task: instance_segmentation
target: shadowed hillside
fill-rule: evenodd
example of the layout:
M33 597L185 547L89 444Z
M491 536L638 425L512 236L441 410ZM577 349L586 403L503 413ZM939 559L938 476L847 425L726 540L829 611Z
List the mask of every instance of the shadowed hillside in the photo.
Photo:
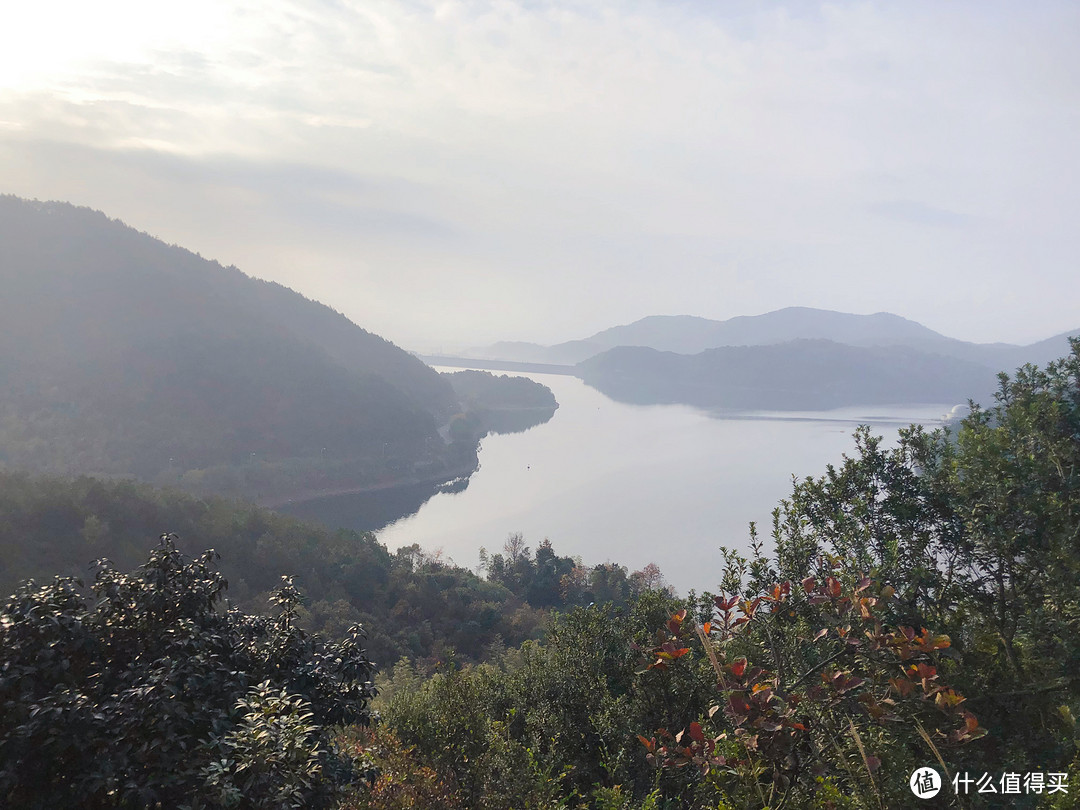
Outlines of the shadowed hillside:
M463 471L471 465L470 449L447 446L436 430L459 406L451 385L418 359L349 322L343 315L277 284L260 281L143 234L90 209L2 197L0 205L0 464L42 472L128 475L205 490L260 496Z
M995 375L977 364L903 348L869 348L849 346L823 340L801 340L777 345L716 348L689 356L640 347L619 347L577 365L581 379L616 400L639 404L680 403L712 408L784 410L823 410L849 405L962 402L970 397L985 400L994 389Z

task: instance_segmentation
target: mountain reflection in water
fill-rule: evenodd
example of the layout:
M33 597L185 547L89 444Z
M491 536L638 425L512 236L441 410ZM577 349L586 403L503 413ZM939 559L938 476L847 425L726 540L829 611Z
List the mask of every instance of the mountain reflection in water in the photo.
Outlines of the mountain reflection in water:
M635 571L654 561L678 590L715 588L721 566L720 545L746 549L749 521L757 521L764 537L770 533L772 508L790 493L792 476L820 475L855 447L851 435L857 425L868 424L889 443L895 441L899 429L913 422L937 427L954 403L907 406L847 408L821 412L712 413L681 405L644 406L616 403L572 376L528 374L552 389L560 406L549 422L513 434L488 436L481 443L479 471L447 492L430 485L326 498L293 505L282 511L333 526L374 530L390 550L415 543L467 567L475 567L480 549L500 550L508 534L521 531L532 548L548 537L559 555L580 556L587 565L613 560Z

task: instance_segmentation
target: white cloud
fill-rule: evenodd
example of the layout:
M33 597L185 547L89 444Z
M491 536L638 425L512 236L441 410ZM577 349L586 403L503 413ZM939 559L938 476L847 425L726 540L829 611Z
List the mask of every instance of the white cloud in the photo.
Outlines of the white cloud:
M723 317L797 303L862 311L892 310L971 339L1033 339L1072 326L1079 195L1073 140L1078 125L1078 8L1070 4L917 3L487 2L272 2L202 3L162 16L154 4L39 5L23 12L22 35L0 32L0 142L21 164L0 163L4 190L93 204L138 226L324 299L369 327L402 341L470 343L488 336L559 340L660 310Z

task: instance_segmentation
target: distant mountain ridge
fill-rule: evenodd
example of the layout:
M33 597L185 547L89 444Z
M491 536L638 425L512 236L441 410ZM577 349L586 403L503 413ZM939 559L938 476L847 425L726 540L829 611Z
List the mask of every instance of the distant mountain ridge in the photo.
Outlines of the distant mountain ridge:
M644 345L663 351L691 354L722 346L767 345L802 339L824 339L851 345L897 345L913 341L931 341L942 336L915 322L884 312L871 315L856 315L802 307L791 307L756 316L738 316L722 321L689 316L651 316L625 326L616 326L594 335L588 341L611 347L618 345Z
M615 400L638 404L680 403L721 410L821 410L849 405L990 402L998 374L1030 362L1040 366L1069 353L1069 332L1026 346L972 343L949 338L914 321L886 312L862 315L802 307L791 307L755 316L738 316L722 321L692 316L652 316L601 331L587 338L547 347L523 342L504 342L469 352L492 361L558 365Z
M996 371L1009 369L1027 362L1042 363L1068 353L1067 335L1080 333L1080 328L1028 346L1018 346L1004 343L978 344L947 337L914 321L886 312L862 315L803 307L789 307L760 315L735 317L720 321L694 316L650 316L626 325L611 327L584 339L548 346L519 342L507 342L470 350L470 356L530 362L574 365L618 346L648 347L658 351L694 355L709 349L722 347L775 345L791 341L820 339L857 347L904 347L976 363Z

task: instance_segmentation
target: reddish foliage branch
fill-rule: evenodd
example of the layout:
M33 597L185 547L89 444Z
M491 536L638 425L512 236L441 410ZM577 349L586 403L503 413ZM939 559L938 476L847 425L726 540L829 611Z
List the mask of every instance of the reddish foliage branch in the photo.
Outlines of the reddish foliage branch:
M794 590L789 582L776 584L757 596L720 596L715 598L715 619L700 626L686 620L686 610L674 615L657 634L654 646L644 649L643 671L666 668L688 653L691 633L698 637L714 669L722 700L709 711L710 720L721 711L728 728L711 737L698 722L676 735L662 728L651 737L639 736L650 762L661 767L737 770L763 764L777 786L786 791L793 781L823 774L829 769L825 752L847 726L836 719L845 717L869 772L875 771L882 761L866 751L853 723L905 723L931 711L942 746L961 744L986 734L975 717L962 706L965 698L941 682L936 656L952 654L949 637L905 626L888 627L888 607L896 591L865 576L846 587L839 578L829 575L822 583L809 576ZM728 656L730 647L751 653L761 650L759 666L745 656Z

